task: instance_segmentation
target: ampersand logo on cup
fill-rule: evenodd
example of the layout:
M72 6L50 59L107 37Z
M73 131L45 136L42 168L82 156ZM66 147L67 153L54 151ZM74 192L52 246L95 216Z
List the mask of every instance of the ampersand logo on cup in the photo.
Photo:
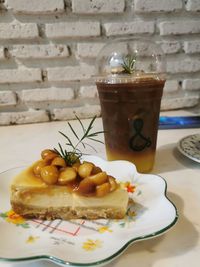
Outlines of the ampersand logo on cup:
M149 137L145 137L142 133L144 123L142 119L141 118L137 118L131 122L131 127L133 127L133 130L135 134L130 138L129 143L130 148L135 151L141 151L148 147L150 147L152 143Z

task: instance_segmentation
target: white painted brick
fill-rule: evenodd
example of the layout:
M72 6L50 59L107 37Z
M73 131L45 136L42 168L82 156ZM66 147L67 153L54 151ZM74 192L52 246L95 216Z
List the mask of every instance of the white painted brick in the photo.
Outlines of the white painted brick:
M3 86L5 91L0 91L0 105L3 110L12 111L16 110L16 112L2 112L0 118L0 125L4 119L5 124L21 123L50 120L44 110L50 110L54 119L58 120L75 118L74 113L83 118L91 117L96 114L100 114L100 109L96 87L87 81L79 84L80 90L75 89L69 88L55 88L55 86L61 87L68 82L88 79L95 73L93 63L92 63L103 46L107 42L106 37L130 35L154 34L168 58L167 68L168 72L173 74L173 79L166 82L164 90L170 98L164 98L164 109L182 108L195 105L199 100L190 90L194 90L197 95L200 91L200 79L197 75L200 70L200 57L196 54L200 52L200 44L197 35L190 35L200 33L200 21L196 12L200 11L200 0L95 0L37 0L33 1L23 0L0 0L9 10L0 14L0 61L1 65L0 78L0 90ZM42 82L41 71L38 67L39 62L44 59L44 63L41 63L46 72L45 88L35 89L29 89L25 90L27 82ZM155 19L153 19L153 12L163 12L167 14L159 14L158 25L162 39L158 38L159 33L155 32ZM67 7L67 14L55 14L59 12L64 12L64 1L66 6L72 3L72 9ZM187 89L187 98L185 95L174 97L174 94ZM19 112L25 105L34 109L24 112ZM74 66L75 56L78 61L84 60L88 64L82 64L78 62ZM150 48L140 48L148 55ZM129 9L134 2L134 9L131 14ZM101 37L101 22L105 39ZM183 39L177 37L181 34L187 34ZM177 79L178 75L182 82L182 88ZM30 114L37 109L42 113ZM181 9L184 2L187 12ZM125 2L127 6L123 14L116 15L124 11ZM67 45L70 39L70 52ZM52 42L51 38L59 39ZM23 61L17 59L29 59ZM86 103L88 106L80 106ZM41 37L46 34L45 39ZM29 19L27 14L31 14Z
M183 21L166 21L159 23L160 35L164 36L165 35L174 35L187 34L200 33L200 24L199 20L187 21L185 19L184 23L184 27L183 25Z
M0 107L11 106L15 106L17 103L16 93L12 91L0 91Z
M181 44L177 41L164 41L160 43L162 49L164 53L165 54L169 54L178 53L181 49Z
M166 11L164 12L174 11L178 10L182 8L182 1L180 0L135 0L135 11L140 13L144 12L148 13L149 12L159 12Z
M63 0L35 0L30 2L29 0L7 0L5 1L5 5L8 9L12 9L14 12L18 13L22 13L35 14L44 13L55 12L64 11L64 4Z
M184 81L183 79L182 88L185 90L200 90L200 79L185 79Z
M200 11L200 1L198 0L188 0L186 6L186 10L191 11Z
M2 69L0 72L0 84L7 83L15 83L32 82L36 82L41 81L41 70L37 69Z
M9 53L14 57L23 59L27 59L44 58L50 58L61 57L65 57L69 56L69 51L67 46L66 45L58 44L53 44L49 45L16 45L9 49Z
M66 22L50 24L46 24L46 34L48 38L57 38L76 37L82 37L99 36L100 34L100 23L96 21L77 21L75 22Z
M199 96L191 96L193 95L185 97L184 96L180 97L176 97L162 98L161 103L161 110L168 110L184 108L192 107L197 105L199 101Z
M179 73L195 72L200 71L200 59L187 59L186 57L186 59L174 61L167 61L167 72L172 73Z
M0 115L0 125L20 124L32 123L41 122L45 122L49 121L49 118L47 112L43 110L27 110L29 111L15 112L1 112Z
M14 22L12 23L0 23L0 39L5 40L10 39L8 40L19 39L32 39L37 38L39 37L39 33L38 29L37 24L33 23L24 23Z
M100 116L101 112L101 110L100 105L89 105L87 106L77 107L58 109L54 109L52 115L52 119L57 120L67 120L76 119L76 115L77 116L81 119L90 118L95 116Z
M79 91L78 98L95 98L99 95L98 94L96 86L81 86Z
M199 53L200 51L200 40L197 40L193 41L186 41L184 42L184 46L183 48L185 52L185 53L190 54L195 53Z
M22 95L21 97L23 102L28 103L39 102L43 102L48 101L46 102L55 101L53 102L59 101L63 101L72 100L74 97L74 92L72 88L55 88L51 87L53 88L31 89L24 90L22 91Z
M49 68L47 70L48 80L51 81L55 82L56 81L72 81L90 79L93 74L94 76L95 70L94 66L89 65L85 64L83 64L79 66L69 66L65 67Z
M165 92L169 92L167 93L178 91L179 87L179 84L177 80L168 80L165 82L164 91Z
M139 21L138 19L138 21L119 23L120 22L106 23L104 25L105 31L107 36L113 36L131 34L142 33L146 33L153 34L155 29L155 27L154 22L150 21Z
M4 51L4 47L0 47L0 60L5 59Z
M170 54L177 53L181 48L181 44L177 41L165 41L161 42L157 42L158 45L155 49L154 43L150 44L147 42L141 43L139 47L137 48L138 52L139 55L144 56L151 56L153 51L157 54L155 55ZM161 46L161 50L160 48Z
M125 7L125 3L124 0L81 0L72 0L72 9L73 13L90 14L109 13L119 13L123 12Z
M96 58L98 54L102 48L105 44L106 43L78 43L77 46L77 56L81 58Z

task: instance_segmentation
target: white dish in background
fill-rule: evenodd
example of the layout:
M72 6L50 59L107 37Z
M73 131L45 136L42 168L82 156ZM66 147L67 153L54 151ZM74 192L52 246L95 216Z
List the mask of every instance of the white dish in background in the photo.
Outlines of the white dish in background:
M9 185L12 178L24 168L19 168L11 169L0 174L0 234L1 238L0 247L0 259L6 261L10 261L14 262L34 260L48 260L63 266L102 266L110 262L123 253L126 248L131 244L137 241L155 237L162 234L172 227L176 222L178 217L176 208L166 196L167 185L164 179L159 176L151 174L139 174L132 163L124 161L117 161L109 162L97 157L92 156L88 156L83 159L89 161L99 166L108 173L112 175L122 182L130 182L126 185L130 192L135 187L135 193L130 193L130 198L134 200L135 204L130 204L127 215L123 220L104 220L88 221L84 220L66 221L56 220L52 221L26 220L10 211L9 194Z
M193 134L195 135L190 135L183 138L178 142L178 146L177 146L179 151L184 155L192 160L197 162L200 163L200 134Z

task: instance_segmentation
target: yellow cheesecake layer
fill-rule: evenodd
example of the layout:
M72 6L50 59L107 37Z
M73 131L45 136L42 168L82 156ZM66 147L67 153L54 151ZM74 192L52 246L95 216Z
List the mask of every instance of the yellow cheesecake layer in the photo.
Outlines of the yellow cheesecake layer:
M38 176L37 178L33 172L33 165L24 170L17 175L13 180L11 184L11 187L15 186L13 187L18 188L18 187L22 188L24 187L27 188L46 188L49 186L44 182Z
M15 205L20 205L33 208L35 207L44 209L47 208L64 208L68 207L72 210L81 209L90 209L109 208L118 209L125 214L127 209L128 201L128 196L127 192L119 187L119 188L103 197L84 196L74 193L71 189L66 186L54 185L49 185L45 184L42 180L34 175L32 169L32 165L14 178L11 185L11 203Z

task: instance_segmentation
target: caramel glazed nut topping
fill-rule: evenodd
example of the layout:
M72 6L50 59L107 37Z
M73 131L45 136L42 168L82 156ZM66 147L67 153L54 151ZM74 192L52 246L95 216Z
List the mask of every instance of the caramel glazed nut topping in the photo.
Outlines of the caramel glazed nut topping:
M33 172L35 176L41 179L48 185L54 185L67 186L72 189L72 191L81 195L87 196L91 196L102 197L106 195L111 192L115 191L118 187L118 185L115 178L109 175L91 162L85 162L81 163L78 159L72 166L67 166L66 161L57 153L53 150L46 149L42 151L41 156L41 160L37 161L33 166Z

